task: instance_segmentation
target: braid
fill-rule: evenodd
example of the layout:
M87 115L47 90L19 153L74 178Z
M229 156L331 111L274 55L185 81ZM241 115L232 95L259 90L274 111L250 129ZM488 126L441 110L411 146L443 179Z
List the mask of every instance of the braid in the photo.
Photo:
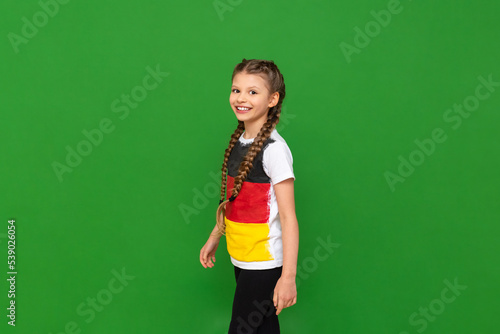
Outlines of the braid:
M231 152L244 130L244 122L238 120L238 125L231 137L228 147L225 151L224 160L222 166L221 196L218 208L216 212L216 220L220 235L225 233L225 225L224 221L225 211L225 205L229 200L224 201L225 194L226 190L227 178L227 163Z
M261 151L264 144L270 137L272 132L278 123L280 118L282 103L285 97L285 86L283 76L273 61L251 59L251 60L242 59L244 60L236 66L233 72L233 77L240 72L246 72L252 74L258 74L263 73L267 74L270 92L279 92L279 98L278 103L269 110L267 120L263 125L248 150L239 167L238 174L234 179L234 183L231 198L225 200L226 187L227 183L227 163L232 150L245 129L244 122L239 121L238 126L232 135L228 147L225 152L222 168L221 197L216 213L216 221L219 234L225 234L225 217L226 203L235 199L241 190L243 183L249 174L253 167L253 162L255 158Z
M221 201L223 201L224 200L226 184L227 169L227 165L228 159L232 150L234 146L237 142L244 130L244 122L240 121L238 121L238 125L231 137L228 148L225 151L224 160L222 166L222 171L221 194Z

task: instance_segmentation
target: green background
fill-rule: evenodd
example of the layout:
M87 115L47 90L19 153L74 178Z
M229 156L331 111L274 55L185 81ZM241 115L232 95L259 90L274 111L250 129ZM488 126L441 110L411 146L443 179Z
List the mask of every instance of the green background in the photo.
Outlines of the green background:
M389 1L220 1L228 7L219 14L212 1L69 1L44 23L41 5L36 1L7 1L1 6L1 162L0 246L4 279L0 285L2 333L64 333L102 333L227 333L235 284L224 238L219 247L215 268L205 269L199 264L199 252L214 225L220 183L210 175L219 173L224 153L237 121L228 103L233 67L244 58L274 59L284 76L287 90L279 132L286 139L294 157L296 208L300 231L298 303L280 314L282 333L490 333L498 331L499 291L499 155L500 87L496 87L458 127L443 117L453 105L472 101L481 76L500 82L499 4L493 1L402 1L386 26L370 24L374 12L388 9ZM97 129L103 119L111 120L113 128L73 169L58 179L52 163L66 164L67 147L74 149L86 138L81 131ZM16 305L16 328L7 325L7 219L16 219ZM401 159L420 158L415 140L426 141L440 127L446 136L414 171L391 189L384 173L397 174ZM124 94L138 93L149 68L170 73L124 117L110 106ZM369 43L347 58L340 49L341 42L356 46L356 26L363 32L367 24L372 29ZM11 34L22 36L24 17L31 23L36 17L39 32L14 48ZM87 297L103 301L92 319ZM456 280L463 287L455 296L445 283ZM134 276L121 286L112 271ZM328 239L337 245L331 254L319 248Z

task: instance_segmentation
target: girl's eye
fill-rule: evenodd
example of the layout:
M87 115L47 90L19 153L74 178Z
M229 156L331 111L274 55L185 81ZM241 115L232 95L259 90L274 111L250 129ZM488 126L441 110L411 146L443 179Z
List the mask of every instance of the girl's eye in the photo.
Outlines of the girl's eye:
M232 89L233 94L234 93L238 93L240 91L237 89ZM254 95L258 93L253 90L251 90L250 93L254 92L252 93L255 93L250 95Z

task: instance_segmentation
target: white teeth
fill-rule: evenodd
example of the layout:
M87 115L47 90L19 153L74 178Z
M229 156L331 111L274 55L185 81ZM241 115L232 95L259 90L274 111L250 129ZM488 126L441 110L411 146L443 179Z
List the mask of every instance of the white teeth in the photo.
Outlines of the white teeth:
M238 110L245 111L251 109L249 108L241 107L237 107Z

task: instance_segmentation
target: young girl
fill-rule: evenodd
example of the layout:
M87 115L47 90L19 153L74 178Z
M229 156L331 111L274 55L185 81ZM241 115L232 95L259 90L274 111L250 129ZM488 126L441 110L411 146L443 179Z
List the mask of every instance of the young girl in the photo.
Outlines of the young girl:
M280 333L278 316L282 309L296 304L296 273L299 237L294 200L294 175L292 165L292 155L284 139L280 136L275 128L278 123L285 94L285 86L283 76L273 61L245 59L234 68L229 102L239 122L226 150L222 170L221 198L216 215L216 225L200 253L200 261L204 268L213 268L215 261L215 255L221 235L226 234L227 248L235 271L236 285L229 334L253 333L268 334Z

